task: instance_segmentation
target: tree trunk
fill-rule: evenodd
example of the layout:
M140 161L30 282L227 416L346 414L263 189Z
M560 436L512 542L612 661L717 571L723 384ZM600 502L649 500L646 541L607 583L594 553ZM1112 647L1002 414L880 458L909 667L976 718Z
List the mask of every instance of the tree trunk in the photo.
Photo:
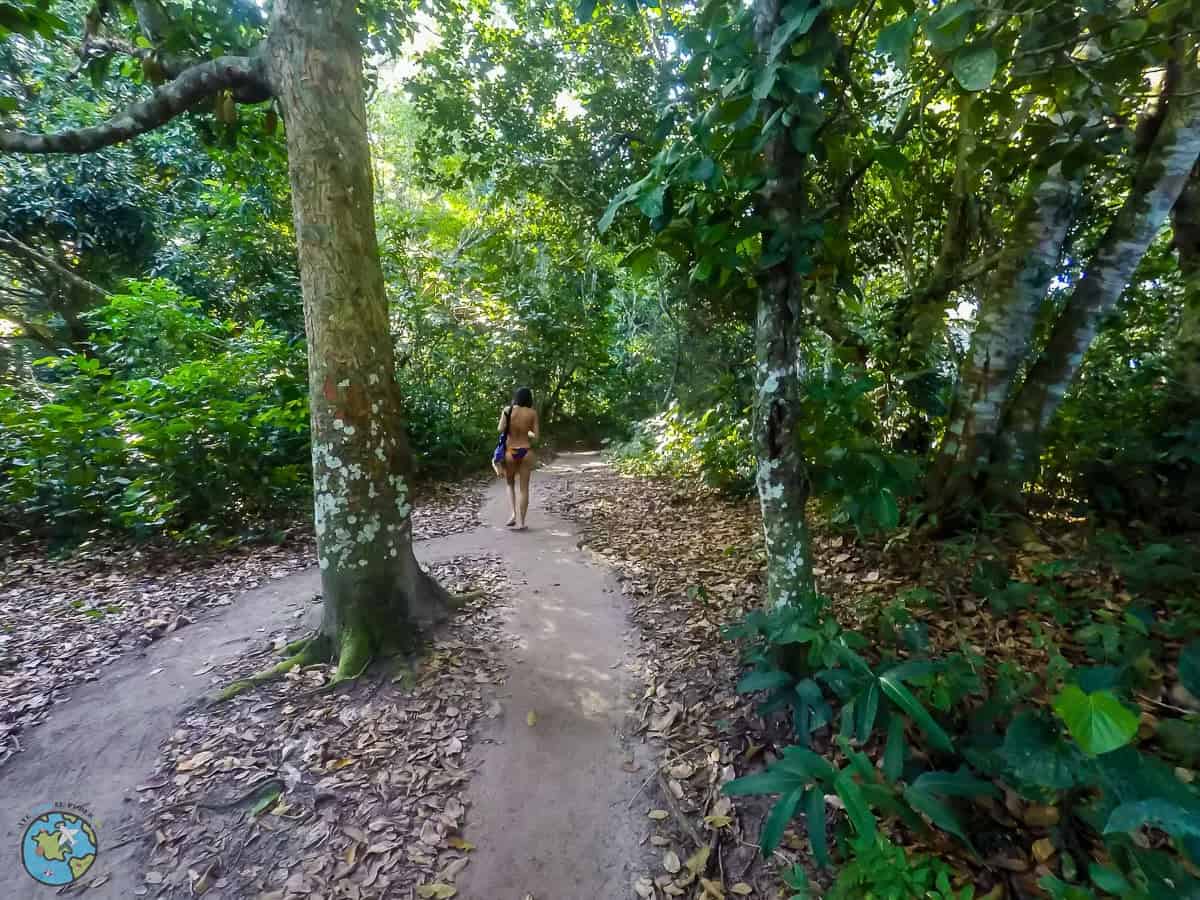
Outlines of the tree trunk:
M1006 465L993 468L994 483L989 489L998 496L1012 497L1034 470L1040 454L1043 432L1078 375L1085 354L1103 318L1113 309L1145 253L1179 197L1200 154L1200 83L1194 62L1189 62L1178 93L1169 99L1167 111L1153 143L1131 186L1127 200L1102 238L1054 327L1045 349L1031 369L1018 394L1013 399L1005 417Z
M1173 244L1178 254L1178 261L1183 283L1183 303L1175 345L1175 355L1179 363L1178 374L1189 396L1195 401L1200 402L1200 164L1194 167L1188 182L1172 209Z
M762 511L768 575L767 603L772 607L806 603L815 594L806 506L811 491L805 464L796 439L804 366L801 344L805 291L804 280L797 272L796 255L803 251L795 237L805 210L805 157L794 149L785 129L781 129L765 146L766 179L758 209L768 224L763 236L764 252L786 242L789 250L785 258L766 271L759 294L756 327L757 377L755 411L757 485ZM780 0L756 0L754 11L757 46L766 52L780 23ZM766 100L761 111L764 122L773 114L775 104Z
M947 511L973 492L976 478L990 462L992 449L997 438L1003 405L1030 347L1037 316L1056 271L1080 185L1064 177L1057 165L1033 187L1017 215L1008 244L980 299L976 324L967 354L962 361L957 388L945 432L931 476L930 495L936 509Z
M420 568L413 554L410 492L406 477L409 460L388 323L386 294L376 241L371 168L366 128L359 26L354 0L332 0L320 4L299 0L276 0L266 52L270 80L284 112L308 347L316 532L324 598L321 638L339 659L338 678L355 675L373 655L403 645L414 628L428 625L444 615L446 594Z

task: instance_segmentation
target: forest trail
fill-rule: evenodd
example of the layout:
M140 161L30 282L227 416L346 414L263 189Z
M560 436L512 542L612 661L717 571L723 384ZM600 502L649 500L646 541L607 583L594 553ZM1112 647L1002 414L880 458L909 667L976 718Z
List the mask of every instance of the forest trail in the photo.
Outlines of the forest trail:
M506 630L520 638L508 661L509 677L499 697L503 711L478 737L468 763L478 769L470 784L465 838L478 847L458 881L460 898L563 900L627 897L640 869L643 819L631 805L649 767L624 735L634 682L625 666L633 641L614 574L579 548L574 527L544 510L543 501L557 479L585 477L596 456L572 453L536 472L527 532L506 530L507 502L502 481L490 485L479 528L416 544L417 555L425 564L481 552L501 557L514 590L506 612ZM252 642L306 620L315 626L321 606L311 600L320 588L316 568L243 595L233 606L108 669L101 681L79 688L45 723L24 737L25 750L0 771L0 839L8 850L1 853L0 876L13 900L36 900L52 893L22 872L16 853L23 821L32 810L60 800L89 809L101 835L96 872L109 872L109 880L86 891L89 898L125 900L141 885L137 843L109 850L143 821L136 787L153 780L159 745L184 711L210 687L202 672L239 656Z

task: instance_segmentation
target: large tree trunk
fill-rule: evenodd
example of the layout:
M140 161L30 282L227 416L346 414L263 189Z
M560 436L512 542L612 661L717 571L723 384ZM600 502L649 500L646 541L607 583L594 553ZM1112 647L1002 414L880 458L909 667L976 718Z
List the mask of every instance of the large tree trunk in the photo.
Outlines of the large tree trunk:
M444 615L445 594L420 568L413 553L407 446L388 324L385 288L377 249L358 22L354 0L276 0L266 52L269 78L284 111L308 346L316 532L324 598L321 638L339 660L338 677L356 674L371 656L403 644L414 628L427 625Z
M805 210L805 157L794 149L784 128L765 146L766 181L758 209L769 225L763 235L764 249L786 241L791 252L765 273L759 295L756 328L757 385L755 411L758 491L761 505L767 558L768 604L774 607L805 603L815 594L806 510L810 489L805 463L797 443L797 427L803 377L801 344L805 291L803 278L796 273L795 254L802 252L794 237ZM756 0L754 12L758 47L769 48L779 23L780 0ZM774 103L764 102L761 114L766 121L774 111Z
M1166 115L1138 172L1125 203L1102 238L1052 331L1047 346L1030 370L1018 394L1012 400L1005 417L1005 464L993 467L990 491L998 497L1015 497L1025 479L1033 475L1040 453L1043 433L1078 374L1085 354L1105 316L1113 309L1153 239L1157 235L1181 193L1200 154L1200 84L1194 58L1187 61L1179 92L1169 99Z
M944 513L974 491L975 480L990 463L992 449L997 438L1003 405L1030 347L1037 316L1058 267L1060 253L1067 234L1080 184L1063 176L1057 165L1033 187L1016 217L1008 245L982 295L970 347L961 364L958 385L945 432L931 476L930 495L935 507Z

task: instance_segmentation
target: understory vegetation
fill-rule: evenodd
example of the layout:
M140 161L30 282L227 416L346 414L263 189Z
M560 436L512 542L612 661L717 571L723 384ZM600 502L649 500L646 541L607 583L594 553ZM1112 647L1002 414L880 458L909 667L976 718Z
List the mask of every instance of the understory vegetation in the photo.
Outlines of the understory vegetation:
M794 897L1095 900L1200 898L1200 6L1185 0L1031 0L562 3L351 3L365 52L374 238L387 301L378 318L408 442L389 511L408 521L406 477L448 479L483 469L514 388L531 386L550 449L601 448L624 475L734 505L757 499L758 517L727 556L752 570L754 609L722 605L720 649L745 663L738 690L756 700L761 755L739 760L727 797L771 799L756 843ZM79 131L177 87L195 60L253 57L272 33L266 4L0 1L0 539L34 547L131 540L229 544L277 537L334 494L314 434L355 428L312 407L361 386L316 374L368 356L358 347L313 348L358 294L318 318L296 249L337 244L324 220L300 210L293 110L254 82L223 84L130 135ZM710 590L697 571L688 601ZM66 132L50 150L37 137Z

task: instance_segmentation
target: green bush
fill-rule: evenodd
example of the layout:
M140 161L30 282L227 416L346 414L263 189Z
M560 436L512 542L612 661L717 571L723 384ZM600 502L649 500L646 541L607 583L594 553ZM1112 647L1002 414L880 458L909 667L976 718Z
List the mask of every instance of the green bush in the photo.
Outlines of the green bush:
M753 490L755 467L749 410L735 410L723 405L713 407L698 415L687 412L675 402L664 413L637 424L630 440L611 445L610 450L619 469L641 473L700 478L708 485L731 494L745 494Z
M212 319L166 282L136 283L89 316L95 354L40 359L36 383L0 390L0 504L6 511L9 527L56 538L76 537L97 528L125 529L140 537L156 535L191 538L253 526L301 508L309 490L308 429L304 348L300 342L290 343L260 322L246 327Z

